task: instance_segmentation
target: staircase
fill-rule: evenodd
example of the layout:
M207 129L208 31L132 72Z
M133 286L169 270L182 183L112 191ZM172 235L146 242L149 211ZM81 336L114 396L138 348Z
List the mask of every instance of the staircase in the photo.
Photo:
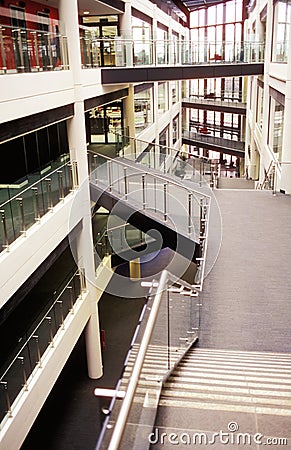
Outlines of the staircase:
M291 417L291 355L287 354L256 352L226 351L213 349L193 348L186 355L165 384L161 396L160 405L175 406L190 408L212 409L230 411L236 411L239 406L240 411L255 413L287 415Z
M154 428L150 438L152 444L150 448L155 450L172 449L173 443L179 448L184 448L186 442L194 447L219 449L230 446L237 448L259 449L266 445L270 448L291 448L291 355L286 353L253 352L221 350L202 348L192 348L184 357L163 386L159 402L159 406Z

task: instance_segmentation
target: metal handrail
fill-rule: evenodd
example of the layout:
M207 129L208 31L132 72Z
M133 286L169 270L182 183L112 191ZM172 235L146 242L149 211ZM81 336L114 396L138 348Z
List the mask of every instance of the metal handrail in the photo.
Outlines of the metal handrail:
M173 147L166 146L156 143L151 143L147 141L145 141L139 138L131 137L126 135L118 134L120 133L115 133L115 135L121 138L132 140L134 141L143 143L149 146L156 147L165 148L170 151L179 155L181 153L185 153L184 151ZM211 162L208 157L197 155L193 155L193 157L199 160L204 160L204 162ZM119 143L117 140L117 144Z
M6 374L17 359L24 349L30 340L32 339L40 325L45 319L49 314L63 294L66 290L68 285L69 285L76 275L84 276L82 275L82 271L83 269L78 268L72 276L68 282L61 291L53 303L46 312L43 316L42 318L31 333L30 335L23 344L22 346L15 357L2 375L0 375L0 381L4 378ZM82 288L81 286L81 291L79 295L82 293Z
M167 270L163 270L160 279L147 324L140 346L134 367L122 405L117 419L108 449L109 450L117 450L123 435L127 420L133 400L144 361L147 350L151 337L156 320L163 292L165 288L168 278Z
M74 162L76 165L76 161L71 161L66 163L65 163L54 170L50 172L46 173L46 175L38 180L32 184L31 184L26 188L20 192L19 192L14 196L10 198L5 202L0 205L0 208L4 207L6 205L13 200L17 200L17 198L34 187L35 187L40 183L43 181L45 181L48 177L57 172L66 166L71 167L73 167ZM72 186L75 187L77 186Z
M212 198L208 195L204 193L198 191L190 187L185 187L184 185L177 182L167 177L146 170L135 165L134 164L134 169L144 174L152 176L170 184L172 184L188 192L189 191L200 196L202 196L208 199ZM113 158L108 157L108 156L93 152L89 150L88 149L88 153L101 157L109 161L112 161L119 164L124 165L122 166L133 168L131 165L119 159Z

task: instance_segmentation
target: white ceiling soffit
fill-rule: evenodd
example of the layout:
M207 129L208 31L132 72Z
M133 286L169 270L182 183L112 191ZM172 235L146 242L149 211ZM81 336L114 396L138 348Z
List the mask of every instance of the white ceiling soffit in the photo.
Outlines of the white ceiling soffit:
M96 0L78 0L78 7L79 13L82 17L84 11L89 11L90 15L109 15L119 13L121 12L117 10L116 9ZM58 8L59 2L59 0L37 0L37 3L40 3L47 6L48 7L53 7Z

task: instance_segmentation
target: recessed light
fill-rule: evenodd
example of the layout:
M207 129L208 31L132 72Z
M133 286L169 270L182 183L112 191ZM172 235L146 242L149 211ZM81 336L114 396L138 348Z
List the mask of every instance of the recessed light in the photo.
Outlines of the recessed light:
M91 13L88 11L84 11L83 14L85 15L89 15Z

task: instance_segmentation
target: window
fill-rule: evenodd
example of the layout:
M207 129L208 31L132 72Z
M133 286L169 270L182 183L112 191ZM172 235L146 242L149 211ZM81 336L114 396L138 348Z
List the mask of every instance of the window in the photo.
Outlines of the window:
M135 124L135 130L137 134L153 123L153 99L152 88L147 88L143 90L134 94Z
M256 117L256 121L259 127L262 129L263 117L263 99L264 91L262 87L258 85L257 90L257 102Z
M270 110L269 113L269 126L268 143L271 149L276 155L279 161L281 161L282 155L282 142L284 126L284 106L272 97L270 97L270 101L269 106Z
M159 116L168 110L168 94L167 83L159 83L158 86L158 110Z
M272 57L272 61L277 62L287 62L288 50L289 35L289 31L291 20L291 0L279 0L275 5L274 11L273 30L273 40Z
M173 120L172 137L172 141L174 145L177 141L179 137L179 116L176 116Z
M171 81L171 92L172 104L173 104L177 103L178 99L178 91L177 86L178 88L178 82L176 81Z

